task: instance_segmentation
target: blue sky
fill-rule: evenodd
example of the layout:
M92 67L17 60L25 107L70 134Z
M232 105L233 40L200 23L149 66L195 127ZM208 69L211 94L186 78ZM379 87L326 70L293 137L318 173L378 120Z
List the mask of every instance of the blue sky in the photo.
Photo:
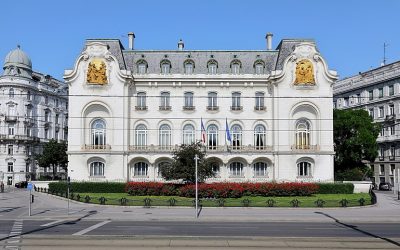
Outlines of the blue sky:
M31 57L34 70L52 75L57 78L62 78L64 70L72 67L87 38L119 38L127 48L127 32L132 31L136 34L135 45L136 49L175 49L180 38L184 40L186 49L266 49L265 35L268 31L273 33L273 48L277 46L282 38L312 38L316 40L318 47L331 69L337 70L341 78L379 66L383 59L383 43L387 41L387 63L400 60L400 38L399 25L400 1L396 0L373 1L339 0L334 1L310 0L282 0L278 1L256 0L218 0L190 1L176 0L160 1L152 0L140 1L116 0L112 1L74 0L67 1L41 0L20 0L1 2L0 56L3 64L5 55L20 43L22 49Z

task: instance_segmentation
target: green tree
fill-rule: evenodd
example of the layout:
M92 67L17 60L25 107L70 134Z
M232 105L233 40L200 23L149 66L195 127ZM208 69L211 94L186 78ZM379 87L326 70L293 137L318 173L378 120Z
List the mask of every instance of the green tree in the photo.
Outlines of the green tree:
M164 165L160 170L163 177L167 180L182 180L186 183L195 183L195 157L196 153L198 157L198 182L204 182L208 178L216 176L212 168L212 162L205 159L206 153L202 150L202 146L200 142L188 145L181 145L178 149L173 152L173 163Z
M47 168L52 168L53 179L55 179L56 173L56 167L58 166L62 168L66 171L67 171L68 158L66 151L67 153L67 144L64 142L59 143L55 140L51 139L50 141L44 144L42 154L36 156L36 159L40 167Z
M336 154L335 157L335 179L347 179L351 178L351 172L356 173L358 169L367 175L366 161L373 163L378 153L378 145L376 140L381 128L381 125L377 123L373 123L373 119L369 115L367 111L363 110L334 110L333 115L334 145ZM359 179L359 174L353 176L354 179Z

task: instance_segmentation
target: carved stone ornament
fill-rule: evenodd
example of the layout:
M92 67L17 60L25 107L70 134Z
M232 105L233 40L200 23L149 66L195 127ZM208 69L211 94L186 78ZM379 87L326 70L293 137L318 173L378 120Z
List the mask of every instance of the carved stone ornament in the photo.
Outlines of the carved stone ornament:
M89 63L88 67L87 76L87 83L92 84L96 84L103 85L108 83L107 79L106 70L106 65L104 61L100 59L94 59Z
M296 63L296 69L295 73L296 77L294 84L295 85L315 85L314 71L312 62L310 60L306 59L302 59Z

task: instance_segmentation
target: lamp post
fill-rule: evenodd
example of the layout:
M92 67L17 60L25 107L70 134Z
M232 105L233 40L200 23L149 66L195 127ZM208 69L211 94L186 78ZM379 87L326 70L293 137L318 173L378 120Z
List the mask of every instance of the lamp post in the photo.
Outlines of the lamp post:
M199 158L197 154L196 154L194 159L195 161L195 217L197 220L198 216L198 162Z

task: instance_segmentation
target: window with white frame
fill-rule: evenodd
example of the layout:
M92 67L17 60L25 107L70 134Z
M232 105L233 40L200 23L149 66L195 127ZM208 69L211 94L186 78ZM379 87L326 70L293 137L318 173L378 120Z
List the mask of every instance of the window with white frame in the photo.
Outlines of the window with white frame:
M13 155L13 145L8 145L8 155Z
M264 72L264 64L261 62L256 62L254 68L255 66L255 74L263 74Z
M184 95L184 108L188 108L186 109L192 108L194 107L193 100L193 98L194 100L193 95L194 97L193 92L185 92Z
M13 117L16 115L16 106L14 104L10 104L9 106L8 104L8 116Z
M134 176L139 176L137 177L141 176L142 177L147 176L148 172L148 164L144 162L138 162L134 164Z
M231 109L234 110L240 110L241 108L241 93L239 92L233 92L232 95L232 105Z
M369 114L372 119L374 119L374 109L372 108L370 109L369 110Z
M378 108L378 116L379 118L383 118L384 116L384 107L382 106Z
M391 125L388 127L389 131L389 135L395 135L395 125Z
M390 154L390 157L394 158L395 156L395 146L391 145L393 146L390 146L390 152L389 150Z
M213 172L215 176L216 177L220 177L220 167L218 162L211 162L212 173Z
M8 127L8 135L14 135L15 131L15 125L13 124L9 124Z
M264 126L260 124L256 126L254 130L254 145L256 150L261 150L265 149L266 141L266 131L265 126Z
M146 102L146 97L147 99L146 92L138 92L137 95L137 106L136 108L140 110L142 110L147 109Z
M379 157L383 158L384 156L384 152L385 150L383 146L380 146L378 153Z
M235 150L240 150L242 147L242 129L240 125L236 124L234 125L233 125L231 129L232 137L232 149Z
M99 161L95 161L90 163L90 176L94 177L98 176L100 177L104 176L104 169L105 165L104 163Z
M384 94L383 92L383 88L379 88L378 92L379 90L378 94L379 92L379 96L377 97L382 98L383 98Z
M218 145L218 128L216 125L212 124L213 125L209 125L207 129L207 146L209 150L216 150Z
M31 96L32 98L31 93L30 91L27 91L27 100L31 100Z
M263 177L267 176L267 164L264 162L257 162L253 164L254 176L257 177Z
M308 121L302 119L302 120L297 121L296 128L295 141L296 139L296 149L309 149L310 147L310 126Z
M171 149L171 129L169 125L165 124L164 124L160 126L159 133L159 141L160 149L164 150L168 150Z
M168 60L164 60L163 62L162 60L161 67L161 73L165 75L166 74L170 74L171 72L170 73L171 69L171 64Z
M264 93L262 92L256 92L255 95L255 110L263 110L265 106L264 105Z
M49 139L49 130L50 129L46 128L44 130L44 137L45 139Z
M194 64L195 63L191 60L187 60L186 62L185 60L184 66L185 74L193 74Z
M140 125L136 126L135 133L135 144L137 149L146 149L147 145L147 127L143 124L138 124Z
M7 166L7 170L9 173L14 172L13 169L14 163L12 162L8 162Z
M45 122L50 122L50 111L49 110L45 110Z
M243 177L244 175L243 167L243 163L239 162L231 162L229 166L229 171L230 177Z
M389 88L389 96L393 96L394 94L394 85L390 85Z
M208 73L211 74L217 74L217 69L218 65L216 61L214 60L210 60L207 64L208 69Z
M97 148L103 148L106 143L106 125L104 120L102 119L96 119L92 122L91 127L91 144L95 146Z
M311 164L310 162L302 161L297 164L298 176L301 177L310 177L312 175L311 170Z
M368 91L368 96L369 100L373 100L374 96L373 95L373 90L369 90L371 91Z
M215 92L209 92L208 95L208 108L211 109L216 109L218 106L217 97L217 93Z
M388 115L394 115L394 104L390 104L388 107Z
M390 164L390 175L394 175L395 169L395 164Z
M147 72L147 66L148 68L147 62L143 60L139 60L137 63L137 68L138 74L146 74Z
M380 164L379 174L382 175L384 175L385 171L385 167L384 164Z
M161 92L160 107L160 109L170 109L170 93L168 92Z
M381 129L379 136L384 136L385 134L385 127L382 126Z
M14 98L14 93L15 95L14 91L13 87L12 89L11 87L9 90L9 98Z
M349 98L347 97L343 99L343 107L345 107L349 106Z
M183 144L185 145L189 145L194 143L195 141L195 130L194 126L190 124L186 124L183 128L183 137L182 135L183 140Z
M240 62L236 60L237 61L233 61L231 64L231 73L234 74L240 74L241 63Z

